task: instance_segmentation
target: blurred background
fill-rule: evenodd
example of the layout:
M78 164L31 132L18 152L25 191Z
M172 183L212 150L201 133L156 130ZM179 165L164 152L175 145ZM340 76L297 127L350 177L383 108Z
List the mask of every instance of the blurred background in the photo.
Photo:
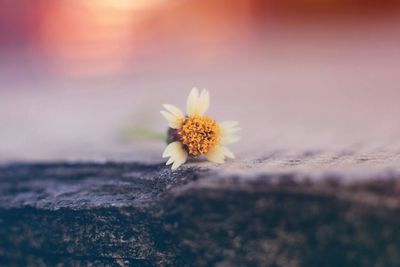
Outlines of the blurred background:
M165 145L161 141L129 140L123 135L126 128L140 128L163 132L167 126L158 112L164 102L184 107L187 95L192 87L207 88L211 93L211 107L209 115L219 120L238 120L242 126L242 140L234 149L239 157L238 161L248 164L282 153L286 155L302 155L323 151L328 157L357 151L369 159L392 161L399 158L400 144L399 101L400 91L400 0L126 0L0 0L0 161L5 162L17 160L139 160L147 162L161 162L160 155Z

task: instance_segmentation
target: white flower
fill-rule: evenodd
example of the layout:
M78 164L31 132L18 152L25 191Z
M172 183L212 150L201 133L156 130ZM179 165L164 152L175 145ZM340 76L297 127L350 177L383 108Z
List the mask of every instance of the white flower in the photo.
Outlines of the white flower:
M166 104L162 106L166 109L160 112L168 122L169 129L168 132L168 145L164 151L162 157L169 158L166 164L172 164L173 171L183 164L184 164L189 156L196 157L203 155L210 161L216 163L224 163L225 157L234 158L234 154L225 146L238 141L239 137L235 133L239 130L237 121L228 121L219 123L203 114L209 109L210 99L208 91L204 89L201 93L194 87L187 98L186 115L178 108L172 105Z

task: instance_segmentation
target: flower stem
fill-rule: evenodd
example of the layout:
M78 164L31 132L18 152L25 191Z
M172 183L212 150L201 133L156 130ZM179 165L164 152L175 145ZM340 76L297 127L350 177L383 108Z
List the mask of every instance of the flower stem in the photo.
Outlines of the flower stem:
M127 139L134 140L157 140L164 141L167 139L167 135L165 133L161 133L147 128L139 127L131 127L124 130L124 135Z

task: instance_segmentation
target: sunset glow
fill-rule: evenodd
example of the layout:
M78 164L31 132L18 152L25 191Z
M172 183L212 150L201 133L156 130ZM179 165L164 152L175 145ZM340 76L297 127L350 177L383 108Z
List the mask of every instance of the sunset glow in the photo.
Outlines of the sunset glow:
M105 8L115 9L122 10L144 10L154 8L164 3L166 1L164 0L87 0L85 1L84 1L86 5L91 6L95 6Z

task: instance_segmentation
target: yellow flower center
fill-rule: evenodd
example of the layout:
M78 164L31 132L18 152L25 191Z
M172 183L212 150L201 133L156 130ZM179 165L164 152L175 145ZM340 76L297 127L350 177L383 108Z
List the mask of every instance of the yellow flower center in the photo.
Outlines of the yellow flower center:
M178 136L180 137L181 141L188 152L192 156L196 157L206 153L218 144L220 136L220 128L216 121L205 116L202 117L192 116L185 119L182 126L178 131Z

